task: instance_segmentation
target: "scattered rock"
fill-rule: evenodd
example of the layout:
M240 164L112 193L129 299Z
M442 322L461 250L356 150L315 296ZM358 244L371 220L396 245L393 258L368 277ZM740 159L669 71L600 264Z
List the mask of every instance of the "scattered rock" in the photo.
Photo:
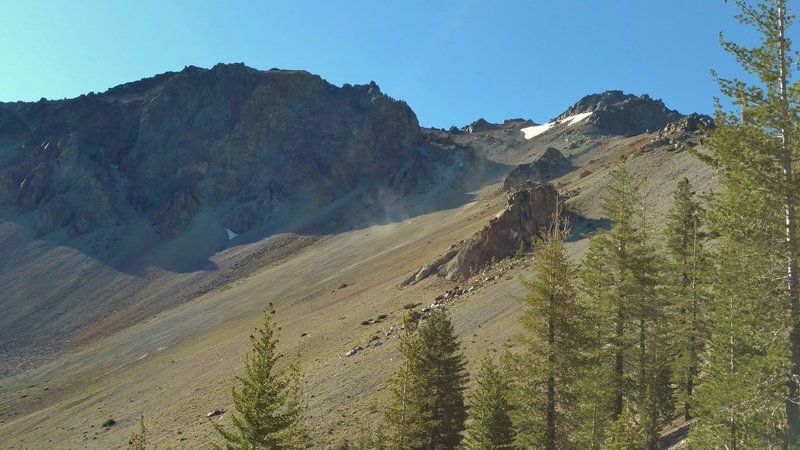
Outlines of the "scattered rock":
M344 356L346 357L350 357L355 355L359 352L363 350L363 347L359 346L358 346L346 352Z
M113 418L110 418L103 422L102 427L107 428L109 428L113 426L117 423Z
M662 129L658 133L656 137L642 147L642 151L646 152L657 148L666 147L667 150L679 150L686 146L693 147L699 144L704 133L708 130L712 130L715 126L714 120L710 116L693 113L668 124Z

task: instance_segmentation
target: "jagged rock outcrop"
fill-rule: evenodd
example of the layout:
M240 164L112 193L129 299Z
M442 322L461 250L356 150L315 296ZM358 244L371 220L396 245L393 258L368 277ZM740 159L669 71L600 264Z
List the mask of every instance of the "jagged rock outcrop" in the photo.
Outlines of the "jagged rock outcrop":
M431 263L420 268L403 281L403 285L413 284L433 275L437 275L453 281L463 281L479 273L494 262L510 256L519 248L521 242L526 242L542 228L549 224L556 209L557 191L552 185L540 183L527 182L514 188L508 195L508 206L494 218L485 227L469 240L458 243Z
M481 118L466 126L461 129L462 132L471 133L475 133L492 130L496 130L500 127L496 124L491 123L482 118Z
M711 130L715 127L714 121L710 116L693 113L666 125L663 129L659 130L657 136L644 146L644 150L650 150L661 147L666 147L671 150L677 150L681 148L685 145L691 147L698 145L702 136L706 131Z
M559 121L571 116L591 112L592 114L586 121L601 131L618 135L633 135L658 130L684 116L676 111L668 109L661 100L655 100L647 95L636 96L613 90L602 93L589 95L583 98L554 120Z
M28 213L39 235L63 228L71 235L122 224L142 215L148 217L155 231L163 236L179 235L195 215L209 206L230 205L224 219L229 229L244 233L279 205L303 204L312 207L327 204L359 187L397 190L401 194L412 191L418 183L432 178L430 155L421 154L422 135L416 116L406 104L382 94L376 84L337 87L306 71L259 71L240 64L220 64L210 69L191 67L70 100L0 104L0 207L13 214Z
M572 166L569 160L556 148L550 147L537 160L532 163L519 165L514 169L510 173L504 180L503 189L508 191L515 186L528 181L536 182L547 181L560 176L571 170Z

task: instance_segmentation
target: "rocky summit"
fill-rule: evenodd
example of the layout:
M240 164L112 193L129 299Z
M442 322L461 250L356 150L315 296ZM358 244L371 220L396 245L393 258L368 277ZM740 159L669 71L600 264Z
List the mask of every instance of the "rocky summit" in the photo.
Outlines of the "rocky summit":
M592 113L587 121L595 126L601 132L616 135L633 135L660 130L668 124L682 118L681 114L666 107L662 100L655 100L646 94L639 96L625 94L621 91L613 90L598 94L588 95L584 97L556 118L556 121L584 113Z

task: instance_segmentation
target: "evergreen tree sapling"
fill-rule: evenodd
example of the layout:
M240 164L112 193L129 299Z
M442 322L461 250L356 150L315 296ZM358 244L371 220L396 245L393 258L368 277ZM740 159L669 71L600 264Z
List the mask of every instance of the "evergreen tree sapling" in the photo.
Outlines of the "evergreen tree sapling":
M143 414L140 418L139 429L132 432L129 438L128 445L129 450L146 450L148 442L148 431L145 425Z
M281 356L276 351L278 340L277 332L279 329L274 321L274 310L271 303L264 313L262 328L256 329L256 335L251 335L252 352L245 362L245 374L237 379L240 386L232 388L232 395L235 411L231 415L232 429L227 429L220 424L211 422L224 441L223 446L214 445L215 448L223 448L227 450L264 449L296 449L309 448L304 420L304 409L299 388L300 376L298 371L292 367L277 373L275 366Z
M478 386L473 395L469 410L469 420L466 437L458 448L462 450L492 450L511 449L514 436L513 427L510 416L511 406L509 397L510 393L509 383L490 357L486 357L483 361L476 381Z
M464 397L468 375L458 339L448 316L443 308L435 308L418 325L409 317L405 323L406 335L401 339L400 348L404 361L399 371L389 382L393 400L385 414L382 447L389 449L454 449L461 441L467 415Z

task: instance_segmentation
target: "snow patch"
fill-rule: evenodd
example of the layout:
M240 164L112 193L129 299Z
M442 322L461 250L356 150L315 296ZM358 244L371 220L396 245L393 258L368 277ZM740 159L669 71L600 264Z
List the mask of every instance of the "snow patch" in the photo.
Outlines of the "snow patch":
M556 122L548 122L550 123L523 128L521 130L524 134L525 139L530 139L539 135L545 132L551 128Z
M238 234L227 228L225 228L228 238L228 240L231 240L237 237L238 235Z
M581 113L576 115L570 116L562 120L561 123L563 123L569 126L573 125L582 121L592 115L592 112L588 112L584 113Z
M561 125L570 126L580 122L592 115L591 111L586 113L582 113L567 117L559 121L549 122L545 124L522 128L521 130L524 134L525 139L527 140L537 136L547 131L556 125Z

